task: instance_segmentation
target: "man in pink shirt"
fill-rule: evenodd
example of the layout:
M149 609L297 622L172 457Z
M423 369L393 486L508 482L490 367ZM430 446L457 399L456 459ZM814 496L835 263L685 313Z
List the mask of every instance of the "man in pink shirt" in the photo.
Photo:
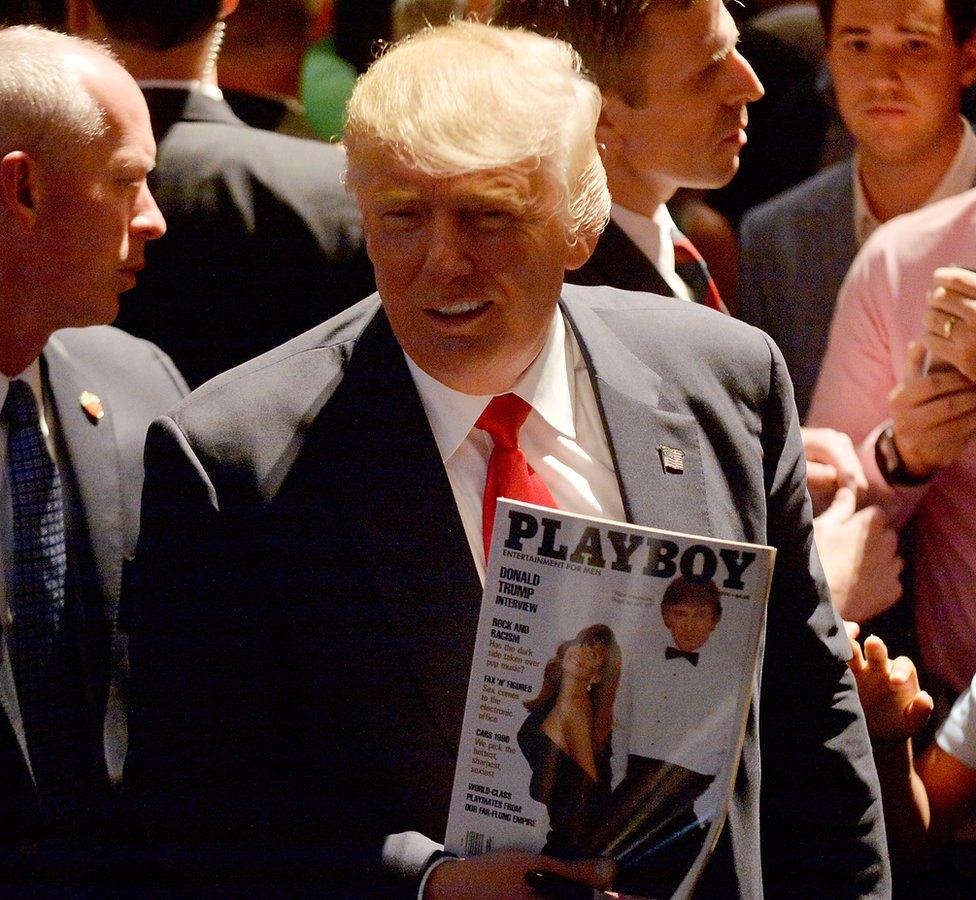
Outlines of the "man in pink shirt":
M859 253L840 292L827 353L814 396L809 422L846 431L858 446L873 491L897 527L915 517L915 597L917 630L925 667L955 695L967 687L976 668L976 519L976 444L976 275L957 266L976 266L976 189L896 219L880 228Z

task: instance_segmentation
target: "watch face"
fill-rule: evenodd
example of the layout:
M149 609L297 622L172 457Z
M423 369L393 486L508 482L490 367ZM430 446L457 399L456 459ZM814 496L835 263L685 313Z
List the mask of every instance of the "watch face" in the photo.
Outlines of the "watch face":
M880 448L885 458L886 467L889 471L897 468L900 462L897 449L894 443L892 430L887 429L881 434Z
M928 480L928 476L918 476L911 474L905 466L894 441L893 428L889 425L879 436L875 444L875 459L879 469L886 482L892 485L908 486L923 484Z
M901 467L901 461L894 442L892 429L889 425L879 436L876 442L876 461L881 472L886 481L892 482Z

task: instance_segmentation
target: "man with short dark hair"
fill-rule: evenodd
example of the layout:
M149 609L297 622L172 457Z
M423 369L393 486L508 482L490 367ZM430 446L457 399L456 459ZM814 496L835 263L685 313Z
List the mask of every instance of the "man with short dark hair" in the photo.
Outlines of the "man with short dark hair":
M0 884L27 877L62 885L85 881L107 865L107 843L117 813L115 796L125 751L126 640L119 628L118 609L122 562L135 546L142 478L142 447L149 421L185 395L185 384L167 358L150 344L104 326L116 316L120 293L131 289L143 265L146 243L161 237L166 225L145 183L156 152L144 99L133 80L102 47L34 27L0 28L0 501Z
M613 201L611 219L588 263L569 276L570 282L648 291L718 305L719 301L706 290L698 273L677 261L674 240L679 236L665 204L679 188L713 188L726 184L737 171L739 152L745 141L746 105L762 96L762 87L748 63L736 50L737 28L721 0L626 0L617 3L589 0L567 4L559 0L503 0L495 5L494 24L526 28L567 41L579 52L587 69L600 88L604 106L596 132Z
M976 135L960 113L962 90L976 81L976 6L969 0L902 0L880 3L870 0L821 0L819 6L828 42L827 56L839 112L856 145L855 154L746 214L741 227L742 248L738 315L770 333L783 350L794 383L801 420L807 415L823 357L838 291L857 251L879 224L976 185Z
M799 433L780 356L764 335L722 314L672 298L563 284L565 271L583 265L609 212L610 200L594 134L602 100L569 45L530 33L465 22L420 32L385 53L360 80L350 103L347 129L348 183L358 200L380 292L314 330L216 381L154 426L148 439L145 512L127 606L132 624L133 726L127 776L135 800L172 850L190 841L193 860L222 849L235 861L267 860L321 890L355 896L525 897L527 871L541 869L601 888L615 876L610 860L559 860L512 850L464 859L441 858L497 488L572 512L778 546L760 695L758 677L730 820L704 874L703 896L817 890L838 898L885 893L888 880L877 791L864 724L845 662L848 647L814 560ZM661 463L665 449L684 462L679 474Z
M193 386L295 335L350 304L373 289L372 272L364 252L359 213L346 196L341 180L343 160L340 148L245 126L222 99L217 84L216 65L224 18L234 11L238 0L191 0L175 6L165 0L68 0L69 28L75 33L106 41L141 85L146 96L159 149L159 162L151 183L169 223L168 234L149 251L146 270L137 289L125 299L117 324L132 333L154 340L169 353Z
M315 132L298 97L303 62L315 29L315 13L307 0L249 0L226 19L227 29L220 59L219 85L226 101L240 118L249 125L299 137L316 139Z

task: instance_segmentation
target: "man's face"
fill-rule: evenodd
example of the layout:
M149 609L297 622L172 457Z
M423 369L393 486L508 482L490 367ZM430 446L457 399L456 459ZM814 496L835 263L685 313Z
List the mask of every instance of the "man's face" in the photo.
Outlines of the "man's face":
M616 180L611 177L611 191L618 200L613 182L626 178L641 181L657 202L669 198L679 187L716 188L728 182L737 170L747 122L746 104L762 97L763 89L751 67L735 49L738 36L736 25L721 0L700 0L684 10L664 2L648 11L642 23L642 47L633 60L633 92L604 91L604 120L614 123L600 138L615 149L608 157L608 175L612 163L625 169Z
M955 43L943 0L837 0L831 27L828 58L841 117L857 143L863 158L891 165L906 165L923 159L948 141L954 147L959 134L960 88L973 82L976 72L972 42L964 48Z
M507 391L540 352L551 323L566 269L583 264L589 252L582 243L571 249L559 217L551 215L550 188L540 172L509 168L448 178L431 177L384 157L358 169L355 188L363 213L367 249L375 269L378 290L396 337L405 351L425 372L450 387L473 395Z
M116 64L94 58L82 65L82 83L106 113L109 126L106 135L78 151L67 167L39 166L37 217L31 239L37 262L34 267L34 287L53 328L82 326L111 322L117 314L119 294L135 286L137 273L144 265L145 243L165 233L165 222L146 185L146 175L155 163L155 146L145 102L135 82Z
M719 621L719 616L715 613L711 604L691 601L680 601L662 608L662 617L673 638L676 648L684 652L697 651L704 645Z

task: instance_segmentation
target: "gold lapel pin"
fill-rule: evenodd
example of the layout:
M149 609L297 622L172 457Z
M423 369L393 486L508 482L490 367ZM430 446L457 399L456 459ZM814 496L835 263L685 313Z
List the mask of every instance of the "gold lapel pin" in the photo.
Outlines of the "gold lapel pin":
M86 390L81 393L79 397L79 402L84 412L92 423L97 425L98 421L102 419L104 415L104 409L100 398L95 394Z
M665 474L683 474L685 453L680 449L668 447L664 445L659 445L657 449L660 456L663 470Z

